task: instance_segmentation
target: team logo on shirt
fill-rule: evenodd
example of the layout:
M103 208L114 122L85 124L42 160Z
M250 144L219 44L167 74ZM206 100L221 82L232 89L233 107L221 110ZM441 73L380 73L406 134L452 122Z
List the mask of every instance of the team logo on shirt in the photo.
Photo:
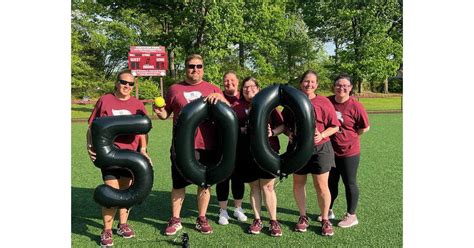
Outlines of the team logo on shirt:
M198 91L194 91L190 92L183 92L183 94L185 98L187 101L187 103L189 103L194 100L200 98L202 95L202 93Z
M129 110L125 109L122 109L118 110L112 109L112 112L113 116L129 115L133 115L132 114Z

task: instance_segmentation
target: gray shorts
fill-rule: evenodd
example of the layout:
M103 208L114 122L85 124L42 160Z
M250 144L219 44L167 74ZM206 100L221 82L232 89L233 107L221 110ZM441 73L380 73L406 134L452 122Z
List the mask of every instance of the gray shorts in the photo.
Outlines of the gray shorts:
M299 170L294 173L300 175L305 175L310 173L313 174L323 174L330 171L332 167L335 167L335 158L334 151L332 145L330 141L329 141L320 145L316 145L313 149L313 154L311 158L305 166Z

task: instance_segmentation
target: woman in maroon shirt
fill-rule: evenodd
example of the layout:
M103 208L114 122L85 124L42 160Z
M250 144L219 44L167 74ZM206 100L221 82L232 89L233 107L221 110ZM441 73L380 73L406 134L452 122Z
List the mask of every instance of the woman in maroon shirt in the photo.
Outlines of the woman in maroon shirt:
M359 224L355 213L359 196L359 190L356 180L360 157L360 141L359 136L368 131L370 127L367 113L361 103L351 96L353 84L349 75L345 74L341 74L334 80L334 91L335 95L329 97L329 99L336 109L336 113L341 125L340 130L330 137L335 153L335 159L336 167L331 169L329 177L329 186L331 194L330 217L335 218L332 208L335 200L338 195L338 186L339 178L342 177L345 188L347 205L347 212L338 224L341 228L346 228Z

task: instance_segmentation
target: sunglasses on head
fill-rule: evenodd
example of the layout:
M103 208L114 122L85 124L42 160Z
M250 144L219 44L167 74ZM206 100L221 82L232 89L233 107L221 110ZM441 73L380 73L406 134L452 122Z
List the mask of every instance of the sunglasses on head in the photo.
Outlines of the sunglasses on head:
M130 82L125 80L121 80L120 78L119 83L122 85L126 85L127 84L132 87L133 87L135 83L134 82Z
M189 69L193 69L197 68L198 69L202 69L203 67L203 65L201 64L188 64L187 67Z

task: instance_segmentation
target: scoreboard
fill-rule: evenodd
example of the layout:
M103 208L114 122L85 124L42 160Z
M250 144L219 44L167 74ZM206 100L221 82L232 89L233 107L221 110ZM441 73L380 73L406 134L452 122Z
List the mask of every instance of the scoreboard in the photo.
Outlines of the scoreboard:
M168 68L168 58L165 46L131 46L128 55L128 66L131 71L137 76L165 76Z

